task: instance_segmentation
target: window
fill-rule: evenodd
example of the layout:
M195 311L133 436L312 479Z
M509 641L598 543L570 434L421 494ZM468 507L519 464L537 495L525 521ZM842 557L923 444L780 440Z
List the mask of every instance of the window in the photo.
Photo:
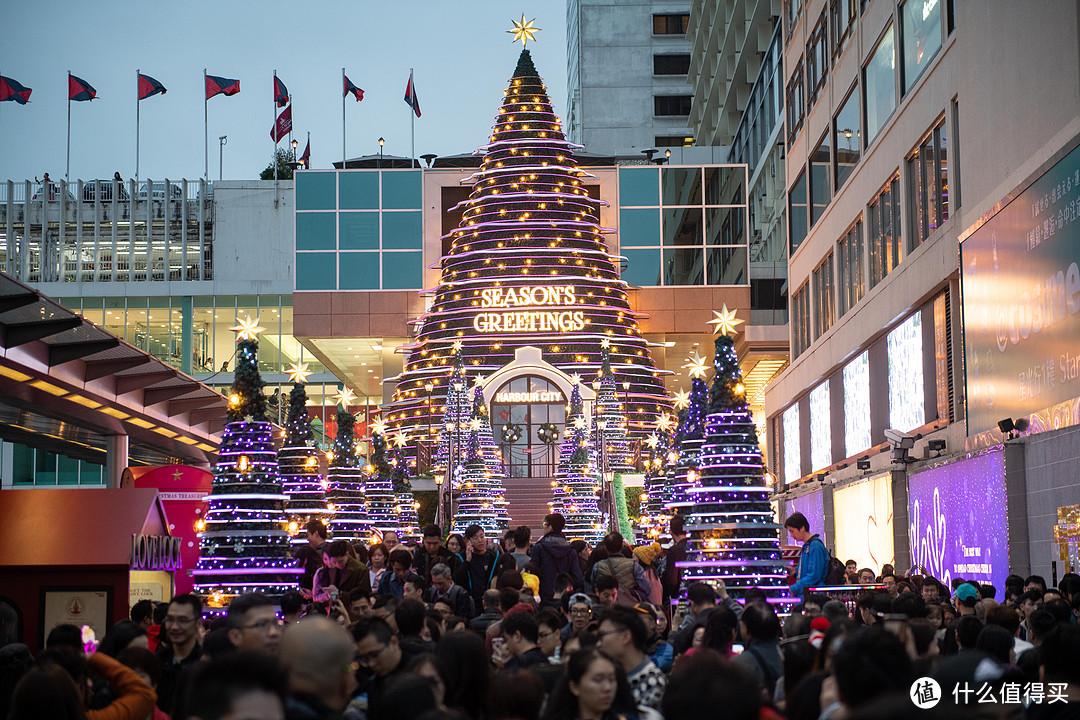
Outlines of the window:
M795 358L810 346L810 319L808 297L808 284L804 284L801 288L794 293L791 298L792 304L792 316L791 320L792 332L792 354Z
M824 262L813 271L814 308L815 332L813 338L817 339L831 327L835 320L835 299L833 275L834 255L830 252Z
M823 12L811 33L806 49L807 108L813 106L827 79L829 55L827 37L828 18L827 13Z
M834 56L840 55L853 28L856 17L857 9L856 0L831 0L829 9L830 13L832 40L832 51Z
M654 96L654 114L657 116L689 116L691 109L691 101L692 97L689 95L665 95L663 96Z
M853 87L848 96L843 103L833 122L835 157L834 187L837 193L853 172L859 160L861 148L861 135L859 129L859 95Z
M682 135L678 136L654 136L654 146L658 148L673 147L688 147L693 145L693 137L688 135Z
M803 4L803 0L784 0L784 21L786 37L789 41L795 28L798 23L800 17Z
M688 27L689 13L675 14L653 14L653 35L685 35Z
M803 62L800 60L795 69L793 74L788 83L786 94L788 146L792 144L802 126L804 114Z
M901 260L900 245L900 236L899 177L895 173L893 178L883 187L869 205L868 214L868 239L870 259L870 287L872 288L897 266Z
M946 137L946 124L944 119L924 140L907 159L908 197L912 247L916 247L927 239L949 216Z
M830 136L827 132L821 139L810 156L810 196L811 200L810 213L810 223L811 227L822 216L831 199L830 188Z
M799 176L789 190L789 205L788 209L789 221L789 256L793 255L805 237L808 231L807 214L807 197L806 176L804 171Z
M857 303L865 295L865 287L863 275L862 217L860 217L844 236L840 238L837 249L839 312L841 317Z
M872 141L896 107L896 91L894 41L894 29L891 25L877 46L864 70L864 104L866 117L867 145Z
M654 64L654 75L685 75L688 73L690 64L690 53L684 54L659 54L653 56Z
M900 9L901 31L903 58L903 88L906 93L917 80L926 66L941 47L941 0L907 0Z

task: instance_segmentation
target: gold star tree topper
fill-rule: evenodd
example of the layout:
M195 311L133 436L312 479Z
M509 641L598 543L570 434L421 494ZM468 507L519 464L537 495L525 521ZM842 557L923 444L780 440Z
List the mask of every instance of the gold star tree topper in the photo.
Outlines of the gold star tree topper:
M674 406L678 409L685 409L690 403L690 393L686 390L681 389L675 393L674 400Z
M238 334L238 340L256 340L259 333L266 329L258 325L258 318L252 320L247 314L243 320L238 320L238 325L229 329Z
M724 303L721 312L713 311L715 318L707 323L715 325L714 330L714 334L734 335L738 332L736 326L745 322L737 317L737 310L729 310Z
M527 47L527 42L531 40L535 43L535 33L542 29L534 26L535 18L527 21L523 13L520 21L512 20L514 28L505 32L514 35L513 42L522 41L523 47Z
M332 397L336 404L347 407L353 404L356 399L356 394L349 387L345 387Z
M695 351L694 355L686 360L689 361L681 367L689 369L688 376L691 378L698 377L705 380L707 369L707 364L705 358Z
M393 443L395 446L400 448L405 446L407 443L407 434L404 432L400 432L393 436Z
M312 373L308 370L309 366L307 363L293 363L288 369L288 374L292 383L301 384L305 383L308 377Z

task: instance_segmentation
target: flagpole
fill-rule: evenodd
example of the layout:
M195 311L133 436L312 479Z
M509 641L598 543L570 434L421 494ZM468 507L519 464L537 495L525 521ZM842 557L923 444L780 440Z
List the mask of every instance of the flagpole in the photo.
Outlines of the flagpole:
M205 91L207 73L204 67L204 181L208 183L208 127L207 108L206 89Z
M410 162L410 167L412 167L415 161L415 119L416 115L415 110L415 106L410 106L411 149ZM414 102L415 104L417 95L413 78L413 68L410 68L410 85L412 89Z
M307 131L307 144L305 150L306 153L309 150L310 146L310 131ZM310 161L310 155L307 156L305 163L305 170L309 169Z
M342 135L342 170L344 170L346 165L346 103L345 80L346 76L344 66L342 69L342 126L343 130Z
M272 135L274 142L274 153L273 158L275 186L275 208L277 204L277 192L278 173L277 152L278 144L276 128L277 121L276 82L276 68L273 73L274 77L274 88L273 93L274 99L272 103L273 110L272 117Z
M69 182L70 158L70 131L71 109L71 101L70 82L71 74L69 69L68 74L69 81L68 86L67 119L67 146L66 159L65 182ZM43 190L43 191L47 197L48 191L48 187Z
M137 69L137 118L136 141L136 167L135 178L136 184L138 183L139 173L139 156L140 134L140 112L141 102L139 98L139 78L141 74L140 69Z

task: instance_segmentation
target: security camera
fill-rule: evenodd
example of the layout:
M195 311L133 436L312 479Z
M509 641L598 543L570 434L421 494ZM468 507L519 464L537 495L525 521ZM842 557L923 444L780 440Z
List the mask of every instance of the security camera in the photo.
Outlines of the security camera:
M914 447L915 438L911 435L891 428L884 431L886 438L896 447L904 449L910 449Z

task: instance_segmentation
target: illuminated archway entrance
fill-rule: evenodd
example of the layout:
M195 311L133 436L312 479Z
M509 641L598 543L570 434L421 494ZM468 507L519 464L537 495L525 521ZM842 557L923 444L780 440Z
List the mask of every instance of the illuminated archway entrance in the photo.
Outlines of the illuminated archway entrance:
M566 420L566 405L573 388L573 382L569 375L544 361L539 348L528 346L516 350L514 361L504 366L484 381L484 398L489 408L489 415L495 442L499 446L506 474L505 489L513 526L525 524L537 530L552 498L551 482L558 465L559 447ZM596 393L583 383L580 392L588 415ZM545 442L544 435L556 438L554 443ZM504 425L509 431L504 439Z

